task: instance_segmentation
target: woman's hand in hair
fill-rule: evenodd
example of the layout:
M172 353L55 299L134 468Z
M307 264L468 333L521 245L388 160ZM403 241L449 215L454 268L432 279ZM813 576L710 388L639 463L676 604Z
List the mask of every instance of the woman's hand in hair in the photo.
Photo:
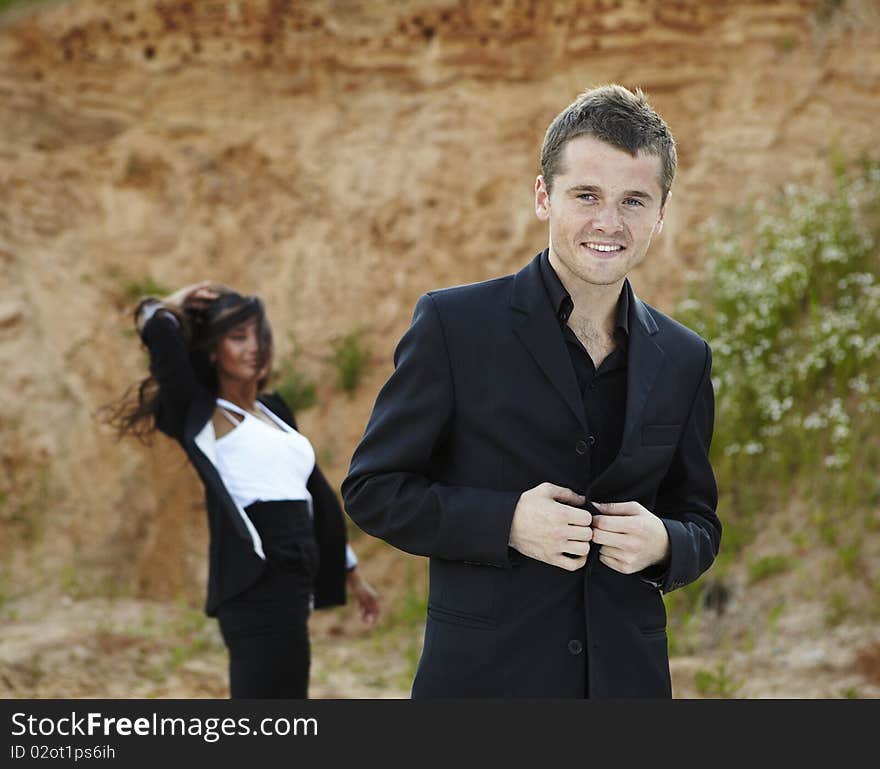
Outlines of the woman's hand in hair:
M192 309L203 310L220 296L219 289L225 288L216 282L202 281L198 283L183 287L163 298L162 303L177 310Z

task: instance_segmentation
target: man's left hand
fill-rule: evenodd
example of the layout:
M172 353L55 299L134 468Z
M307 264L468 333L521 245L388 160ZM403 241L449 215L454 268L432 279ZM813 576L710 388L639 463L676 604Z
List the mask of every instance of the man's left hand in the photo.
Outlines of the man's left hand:
M661 520L636 501L620 502L593 503L602 514L593 516L591 524L593 530L592 543L599 546L599 560L609 567L623 574L632 574L655 564L668 561L670 548L668 534Z

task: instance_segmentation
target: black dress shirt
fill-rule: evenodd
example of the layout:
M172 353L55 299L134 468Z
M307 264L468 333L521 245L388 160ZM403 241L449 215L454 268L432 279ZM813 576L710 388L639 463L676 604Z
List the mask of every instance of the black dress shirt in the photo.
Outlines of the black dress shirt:
M616 324L614 329L615 349L596 367L587 351L567 323L574 307L573 301L549 261L548 250L540 256L540 269L549 300L559 323L582 396L585 417L589 430L587 442L590 448L590 470L585 487L602 473L616 457L620 448L625 417L627 384L628 298L626 291L622 291L618 302Z

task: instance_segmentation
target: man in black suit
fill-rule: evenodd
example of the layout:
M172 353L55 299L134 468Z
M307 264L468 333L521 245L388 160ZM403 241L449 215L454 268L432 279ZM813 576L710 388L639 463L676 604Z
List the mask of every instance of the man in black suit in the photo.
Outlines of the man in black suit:
M668 128L640 92L609 85L584 93L551 123L545 137L535 189L535 214L549 225L549 246L515 275L427 293L418 300L412 324L395 351L395 370L381 391L342 488L347 511L362 529L405 551L430 557L430 585L424 646L412 693L414 697L670 697L671 691L662 593L691 583L713 563L720 543L716 482L708 457L714 418L710 347L698 335L636 298L626 275L643 260L652 238L662 227L676 164L675 144Z

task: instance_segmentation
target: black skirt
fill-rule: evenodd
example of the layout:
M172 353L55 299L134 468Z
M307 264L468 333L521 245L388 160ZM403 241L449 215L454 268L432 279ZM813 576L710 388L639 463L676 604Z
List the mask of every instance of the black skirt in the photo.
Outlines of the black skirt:
M290 698L303 699L307 697L310 660L310 649L307 624L312 604L313 583L318 567L318 549L315 541L313 524L306 501L286 501L256 502L245 509L260 534L267 562L263 575L256 583L243 592L221 603L217 610L221 632L229 653L230 697L235 698Z

